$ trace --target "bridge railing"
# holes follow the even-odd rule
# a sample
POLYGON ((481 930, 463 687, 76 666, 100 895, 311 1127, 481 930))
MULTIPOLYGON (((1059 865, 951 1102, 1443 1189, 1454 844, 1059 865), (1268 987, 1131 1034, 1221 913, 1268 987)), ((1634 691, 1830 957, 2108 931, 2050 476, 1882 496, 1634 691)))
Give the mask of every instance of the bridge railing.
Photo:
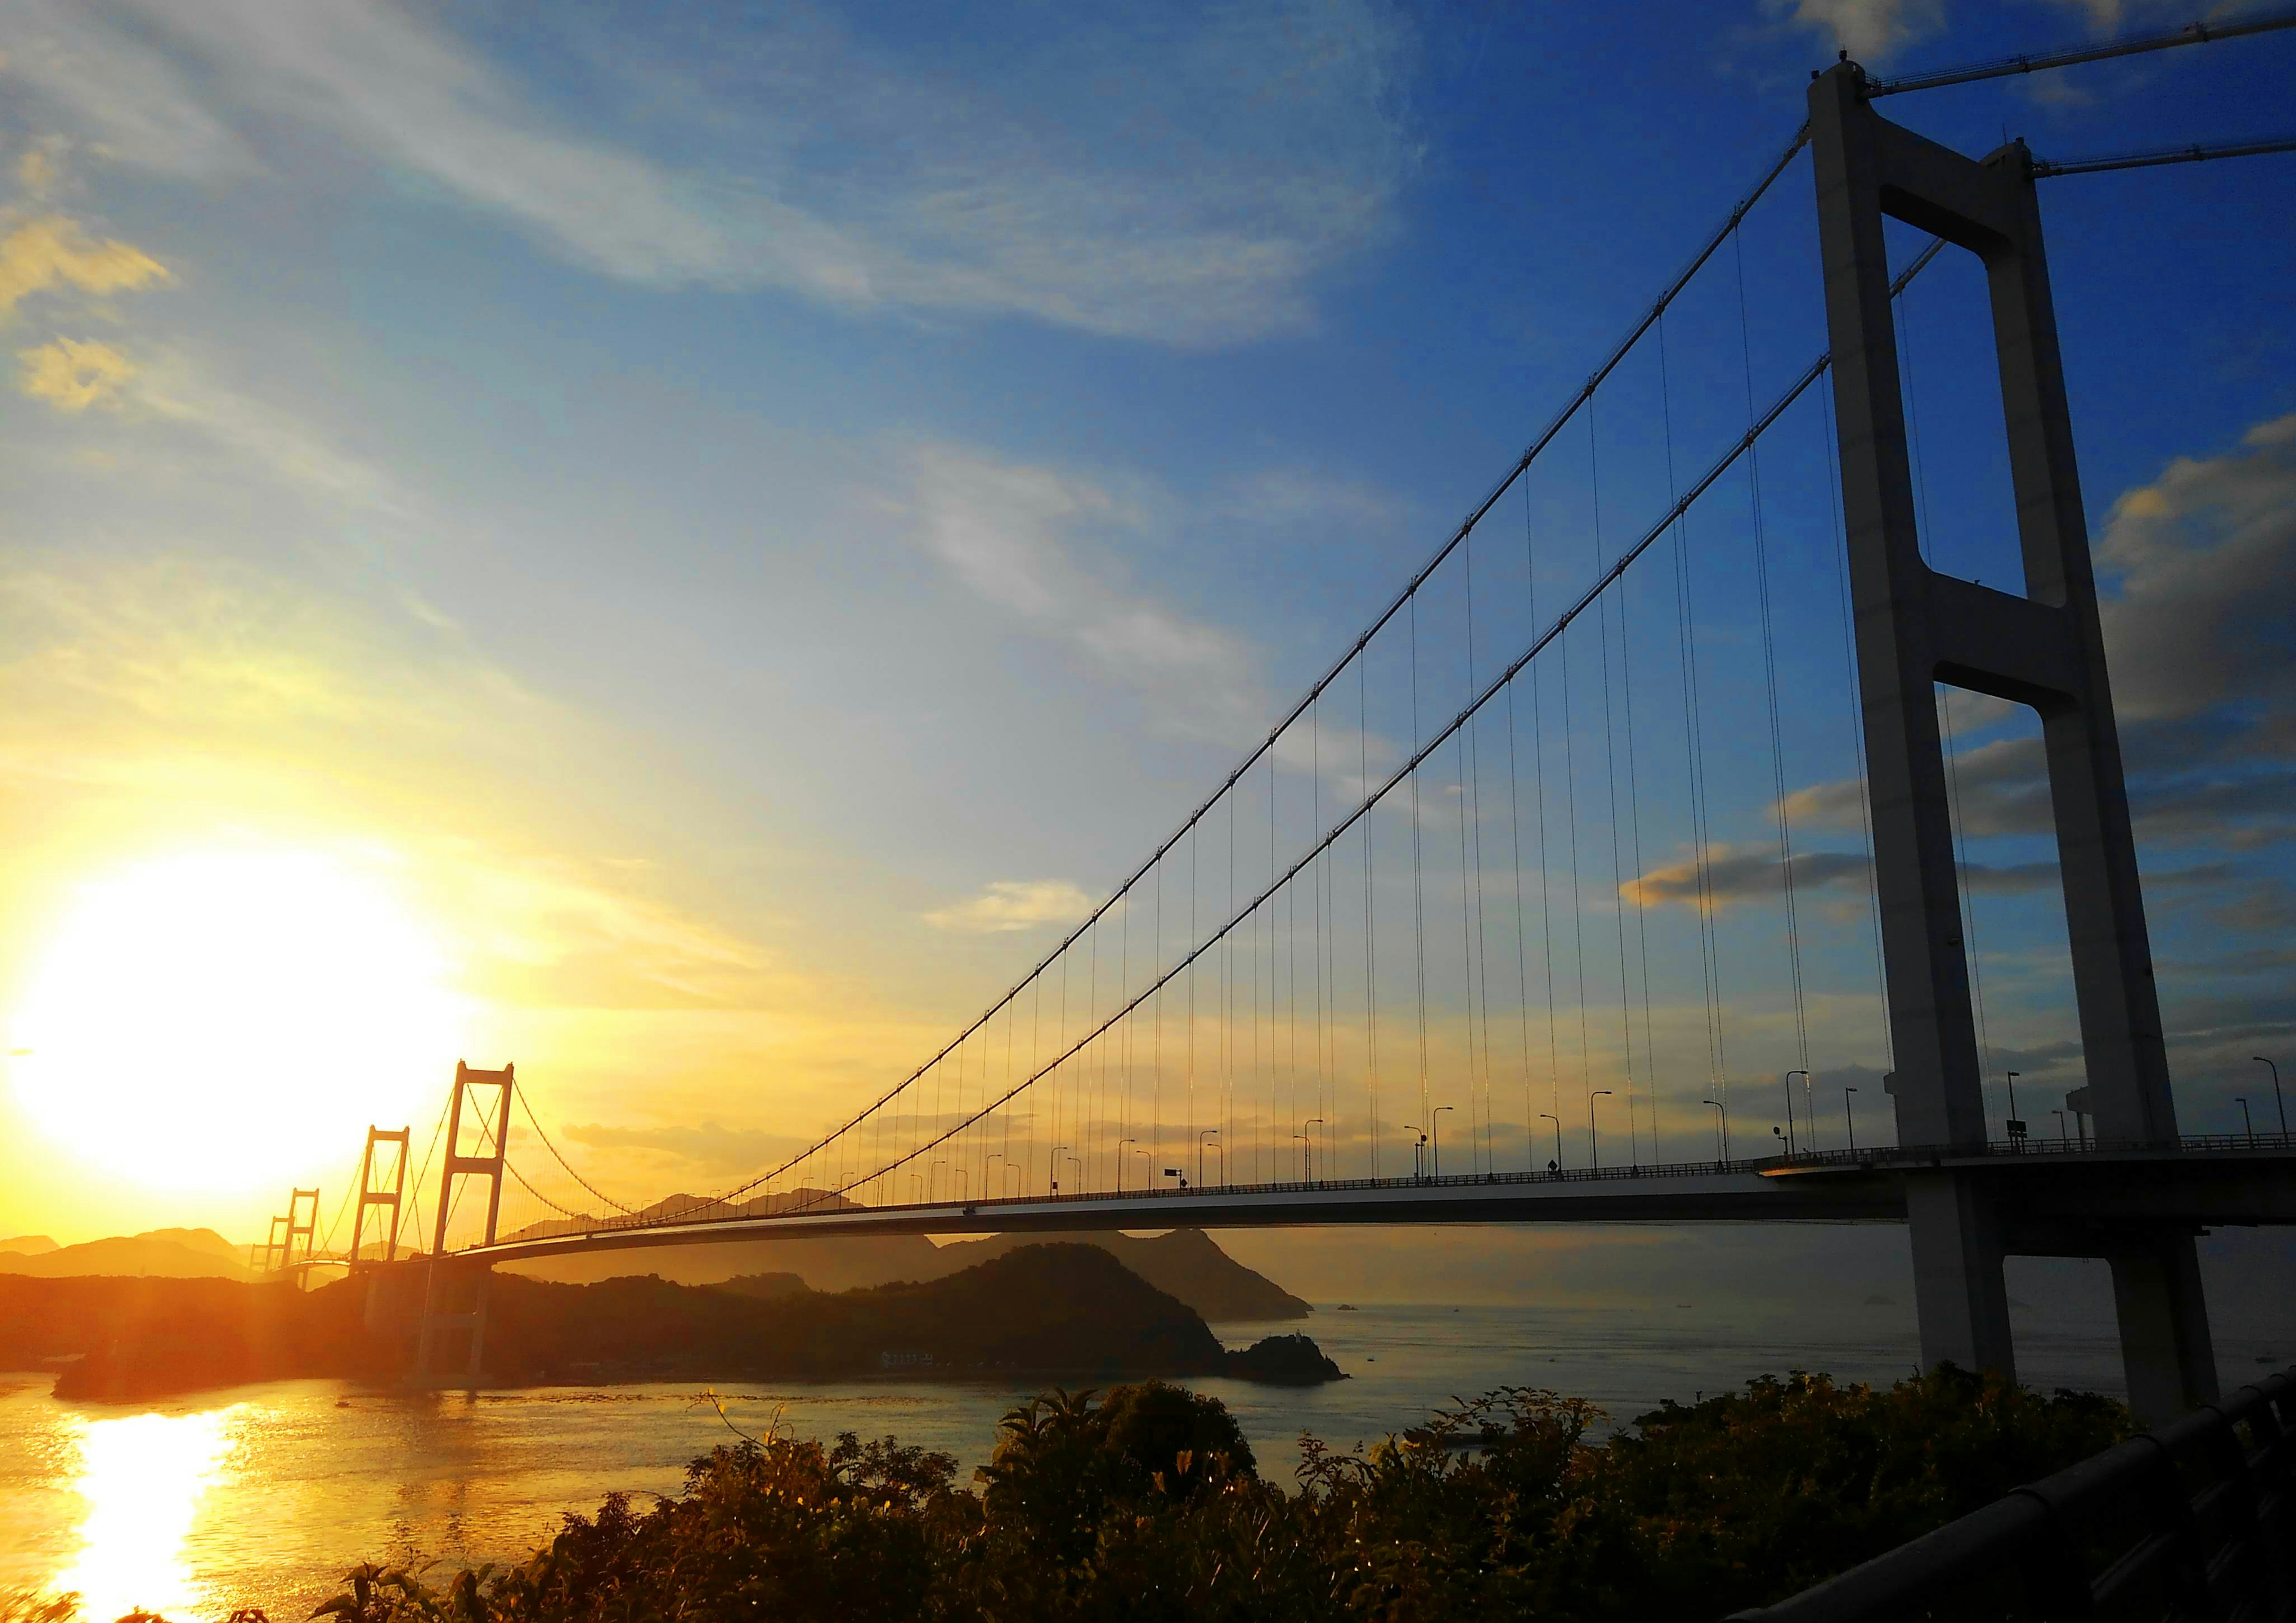
POLYGON ((1785 1601, 1736 1614, 1730 1623, 1885 1623, 1911 1618, 2031 1619, 2036 1623, 2094 1623, 2100 1619, 2224 1619, 2227 1623, 2284 1623, 2296 1614, 2296 1374, 2291 1370, 2047 1479, 1785 1601))

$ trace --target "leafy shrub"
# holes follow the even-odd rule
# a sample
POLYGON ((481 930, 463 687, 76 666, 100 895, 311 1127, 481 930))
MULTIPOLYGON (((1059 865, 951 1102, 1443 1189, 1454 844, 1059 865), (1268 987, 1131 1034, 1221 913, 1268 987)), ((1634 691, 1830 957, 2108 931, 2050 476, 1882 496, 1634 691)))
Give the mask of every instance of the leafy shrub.
POLYGON ((352 1623, 594 1623, 768 1618, 791 1623, 1109 1623, 1185 1617, 1217 1623, 1422 1623, 1460 1619, 1707 1619, 1791 1594, 2120 1440, 2130 1422, 2120 1405, 2080 1394, 2044 1397, 1947 1367, 1882 1390, 1799 1373, 1688 1406, 1669 1403, 1601 1443, 1587 1440, 1603 1412, 1548 1390, 1502 1388, 1367 1449, 1340 1454, 1303 1435, 1296 1493, 1265 1481, 1236 1423, 1218 1401, 1159 1382, 1036 1398, 1005 1414, 978 1495, 958 1486, 951 1455, 841 1434, 833 1444, 776 1438, 720 1447, 690 1466, 684 1493, 641 1512, 619 1494, 511 1570, 462 1572, 436 1592, 406 1573, 362 1567, 322 1612, 352 1623))

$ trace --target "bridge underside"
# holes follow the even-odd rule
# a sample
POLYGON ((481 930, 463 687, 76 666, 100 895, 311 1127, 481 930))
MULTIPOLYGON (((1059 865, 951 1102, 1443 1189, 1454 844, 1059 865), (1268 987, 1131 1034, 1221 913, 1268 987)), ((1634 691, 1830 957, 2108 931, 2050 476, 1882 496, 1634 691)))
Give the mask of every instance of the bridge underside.
POLYGON ((2283 1147, 2214 1152, 2140 1151, 2023 1156, 1905 1155, 1825 1164, 1740 1164, 1703 1171, 1620 1169, 1601 1176, 1358 1181, 865 1207, 640 1223, 503 1242, 455 1254, 472 1260, 511 1261, 616 1250, 764 1239, 1280 1226, 1491 1223, 1906 1222, 1908 1181, 1943 1171, 1981 1183, 2005 1218, 2007 1249, 2016 1254, 2093 1256, 2121 1229, 2296 1224, 2296 1150, 2283 1147))

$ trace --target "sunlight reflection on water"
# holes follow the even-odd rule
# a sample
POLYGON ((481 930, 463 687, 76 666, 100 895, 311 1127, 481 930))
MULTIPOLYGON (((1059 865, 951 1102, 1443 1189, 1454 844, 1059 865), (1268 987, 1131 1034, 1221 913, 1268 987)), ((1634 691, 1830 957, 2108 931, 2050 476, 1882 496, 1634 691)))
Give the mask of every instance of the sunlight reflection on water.
POLYGON ((86 1616, 111 1619, 138 1607, 146 1611, 186 1610, 197 1603, 197 1586, 184 1548, 206 1492, 218 1477, 233 1446, 227 1425, 239 1406, 198 1414, 170 1415, 151 1414, 115 1419, 75 1418, 80 1468, 72 1489, 86 1504, 78 1554, 53 1587, 79 1593, 86 1616))

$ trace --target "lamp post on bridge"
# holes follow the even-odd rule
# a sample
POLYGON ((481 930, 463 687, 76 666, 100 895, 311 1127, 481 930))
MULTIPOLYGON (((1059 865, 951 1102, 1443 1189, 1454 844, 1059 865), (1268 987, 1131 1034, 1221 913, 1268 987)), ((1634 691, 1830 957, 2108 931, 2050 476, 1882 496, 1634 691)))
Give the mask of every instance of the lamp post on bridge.
POLYGON ((2284 1140, 2289 1132, 2284 1102, 2276 1062, 2262 1056, 2251 1056, 2254 1062, 2266 1064, 2271 1075, 2280 1124, 2280 1131, 2284 1140))
POLYGON ((1063 1143, 1053 1146, 1048 1164, 1049 1187, 1050 1193, 1057 1195, 1060 1189, 1058 1172, 1062 1152, 1071 1148, 1070 1144, 1063 1143))
MULTIPOLYGON (((1204 1187, 1203 1163, 1206 1138, 1218 1135, 1219 1129, 1216 1127, 1201 1131, 1198 1135, 1198 1172, 1197 1184, 1200 1188, 1204 1187)), ((1225 1144, 1218 1147, 1223 1159, 1223 1184, 1225 1184, 1225 1144)))
POLYGON ((1718 1165, 1726 1165, 1727 1161, 1728 1142, 1726 1105, 1718 1100, 1708 1098, 1701 1102, 1715 1109, 1718 1111, 1718 1165))
POLYGON ((1848 1147, 1853 1156, 1855 1152, 1854 1122, 1851 1112, 1850 1096, 1858 1091, 1854 1086, 1844 1085, 1845 1127, 1848 1147))
POLYGON ((2052 1111, 2051 1114, 2059 1120, 2061 1147, 2069 1147, 2070 1140, 2064 1119, 2064 1111, 2060 1109, 2052 1111))
POLYGON ((1118 1144, 1118 1160, 1116 1180, 1116 1193, 1122 1193, 1122 1170, 1126 1163, 1123 1149, 1124 1145, 1138 1143, 1136 1138, 1128 1136, 1119 1139, 1118 1144))
MULTIPOLYGON (((991 1152, 983 1161, 983 1199, 988 1198, 989 1180, 989 1167, 997 1160, 1006 1159, 1002 1152, 991 1152)), ((1000 1183, 999 1193, 1001 1196, 1002 1187, 1000 1183)))
POLYGON ((1434 1107, 1431 1113, 1430 1129, 1432 1140, 1433 1176, 1439 1178, 1439 1114, 1456 1108, 1447 1106, 1434 1107))
POLYGON ((1595 1099, 1603 1096, 1612 1096, 1613 1090, 1603 1089, 1591 1091, 1588 1097, 1589 1115, 1590 1170, 1599 1170, 1598 1145, 1596 1133, 1595 1099))
MULTIPOLYGON (((1312 1118, 1303 1124, 1303 1127, 1310 1129, 1316 1125, 1329 1125, 1324 1118, 1312 1118)), ((1311 1152, 1313 1140, 1312 1132, 1305 1134, 1308 1143, 1308 1147, 1311 1152)), ((1313 1183, 1311 1161, 1308 1168, 1308 1182, 1313 1183)))
POLYGON ((1414 1124, 1406 1124, 1403 1130, 1417 1135, 1414 1145, 1414 1181, 1423 1181, 1426 1176, 1425 1164, 1425 1154, 1430 1137, 1425 1130, 1414 1124))
MULTIPOLYGON (((1790 1158, 1794 1154, 1797 1143, 1795 1118, 1792 1107, 1791 1079, 1795 1074, 1803 1075, 1807 1086, 1810 1073, 1806 1070, 1790 1070, 1784 1073, 1783 1082, 1784 1089, 1787 1119, 1785 1127, 1786 1152, 1790 1158)), ((1809 1124, 1813 1148, 1815 1148, 1815 1125, 1813 1117, 1809 1124)))
POLYGON ((2026 1125, 2018 1116, 2014 1095, 2014 1079, 2022 1073, 2008 1070, 2005 1073, 2009 1103, 2009 1115, 2006 1125, 2008 1135, 2013 1150, 2021 1151, 2027 1136, 2026 1125))
POLYGON ((2254 1135, 2248 1103, 2244 1097, 2235 1097, 2234 1102, 2241 1109, 2243 1114, 2244 1129, 2243 1135, 2250 1146, 2253 1148, 2254 1135))
POLYGON ((1538 1118, 1553 1122, 1555 1142, 1555 1158, 1550 1168, 1559 1176, 1562 1169, 1560 1158, 1562 1152, 1560 1117, 1551 1112, 1538 1112, 1538 1118))

